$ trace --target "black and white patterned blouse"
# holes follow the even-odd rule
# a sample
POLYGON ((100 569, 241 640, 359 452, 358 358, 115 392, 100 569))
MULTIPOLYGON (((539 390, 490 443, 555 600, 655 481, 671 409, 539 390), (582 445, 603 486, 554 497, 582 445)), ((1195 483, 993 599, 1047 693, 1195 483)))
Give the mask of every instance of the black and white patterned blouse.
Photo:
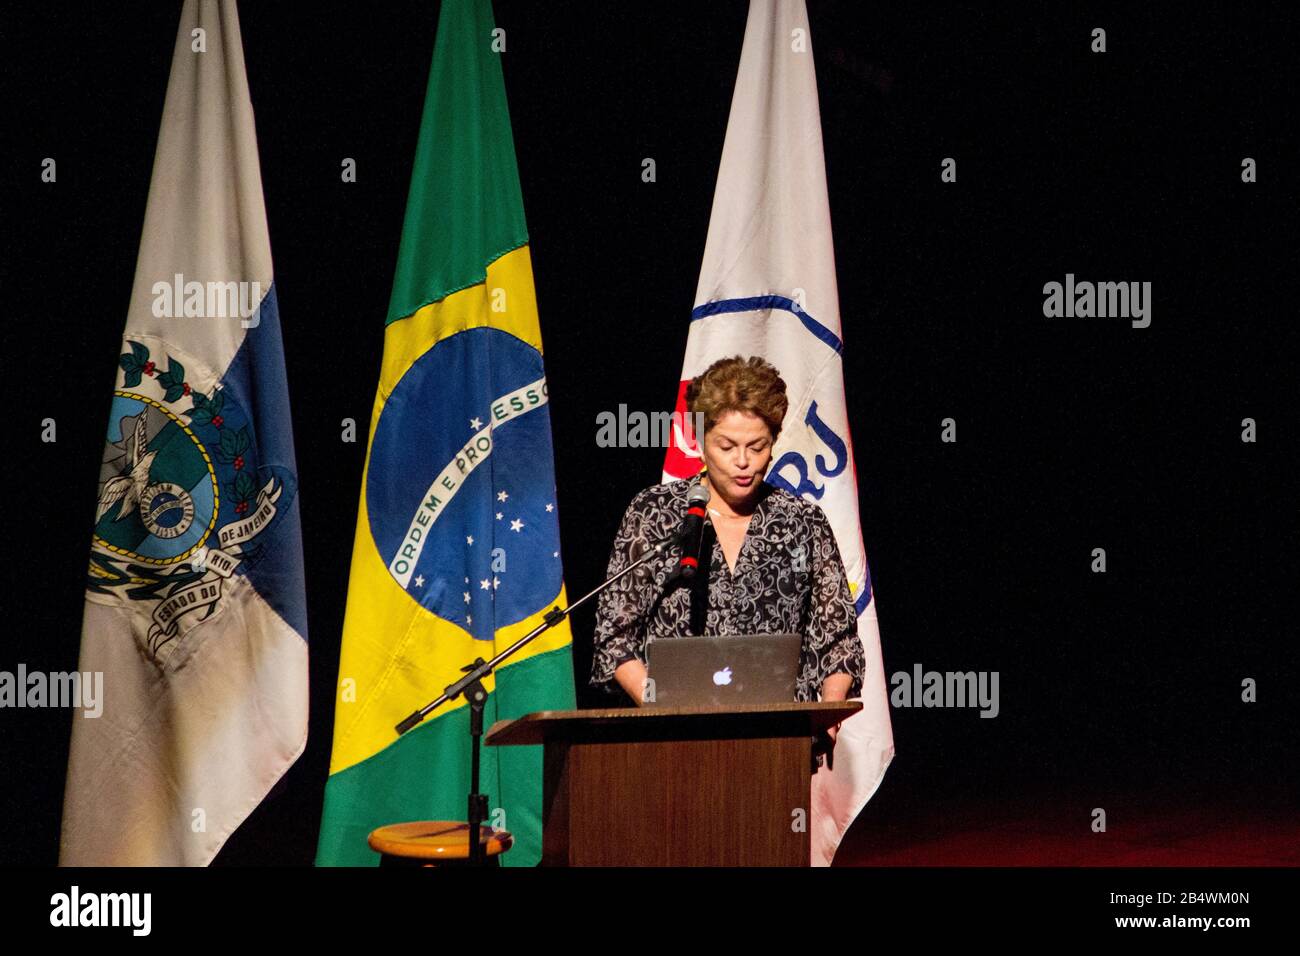
MULTIPOLYGON (((864 661, 855 608, 832 528, 819 506, 764 482, 757 493, 759 498, 732 573, 710 524, 706 523, 698 585, 708 588, 703 634, 713 636, 795 632, 804 636, 795 700, 817 701, 824 678, 836 672, 852 676, 848 697, 860 696, 864 661), (712 553, 706 574, 704 554, 712 553)), ((617 690, 614 669, 634 657, 645 663, 647 639, 691 636, 691 589, 683 586, 664 589, 681 551, 674 547, 617 582, 598 597, 591 684, 617 690)), ((633 497, 614 540, 607 577, 621 572, 658 542, 680 530, 687 508, 687 496, 696 478, 651 486, 633 497)), ((705 608, 702 590, 696 595, 697 615, 705 608)))

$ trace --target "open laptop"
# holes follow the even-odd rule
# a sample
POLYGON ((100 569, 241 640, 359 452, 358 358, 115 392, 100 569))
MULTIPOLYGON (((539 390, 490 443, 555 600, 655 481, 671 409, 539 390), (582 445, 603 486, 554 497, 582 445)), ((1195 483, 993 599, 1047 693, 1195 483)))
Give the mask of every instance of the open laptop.
POLYGON ((688 706, 782 703, 795 701, 796 682, 802 639, 798 634, 762 634, 719 637, 697 636, 653 639, 647 643, 648 684, 646 706, 688 706))

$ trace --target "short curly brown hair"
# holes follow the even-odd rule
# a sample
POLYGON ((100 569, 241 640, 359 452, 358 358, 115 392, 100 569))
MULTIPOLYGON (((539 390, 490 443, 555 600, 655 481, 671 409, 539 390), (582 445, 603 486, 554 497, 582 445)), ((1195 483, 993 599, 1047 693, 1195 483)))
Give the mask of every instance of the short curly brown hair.
POLYGON ((785 383, 777 369, 759 356, 742 357, 738 355, 718 360, 691 381, 686 392, 686 404, 689 412, 703 414, 703 427, 707 433, 726 412, 737 411, 754 414, 767 424, 775 441, 780 432, 788 406, 785 383))

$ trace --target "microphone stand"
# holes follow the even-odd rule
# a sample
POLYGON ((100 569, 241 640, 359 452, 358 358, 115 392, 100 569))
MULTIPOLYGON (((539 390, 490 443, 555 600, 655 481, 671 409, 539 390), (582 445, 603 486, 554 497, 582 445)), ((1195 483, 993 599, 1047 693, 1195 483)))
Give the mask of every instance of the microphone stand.
POLYGON ((480 793, 480 755, 484 707, 488 695, 481 682, 501 663, 513 655, 545 631, 558 625, 572 612, 625 576, 682 541, 683 534, 679 531, 655 545, 635 562, 563 609, 556 606, 546 613, 541 624, 488 661, 478 658, 461 668, 465 676, 445 687, 441 695, 401 721, 395 728, 399 737, 421 723, 427 715, 444 704, 465 694, 470 708, 471 786, 468 798, 469 852, 469 865, 480 866, 487 862, 481 838, 481 825, 487 817, 487 795, 480 793))

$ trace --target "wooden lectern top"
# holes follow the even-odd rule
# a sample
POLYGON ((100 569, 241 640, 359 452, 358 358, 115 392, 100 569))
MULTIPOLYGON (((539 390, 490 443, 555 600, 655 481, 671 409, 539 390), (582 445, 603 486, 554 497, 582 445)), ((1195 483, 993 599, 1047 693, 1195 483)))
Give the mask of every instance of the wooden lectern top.
POLYGON ((861 701, 832 701, 742 705, 677 707, 653 706, 534 712, 513 720, 500 720, 493 724, 483 741, 489 745, 538 745, 550 740, 607 740, 611 741, 811 736, 841 722, 862 709, 861 701))

